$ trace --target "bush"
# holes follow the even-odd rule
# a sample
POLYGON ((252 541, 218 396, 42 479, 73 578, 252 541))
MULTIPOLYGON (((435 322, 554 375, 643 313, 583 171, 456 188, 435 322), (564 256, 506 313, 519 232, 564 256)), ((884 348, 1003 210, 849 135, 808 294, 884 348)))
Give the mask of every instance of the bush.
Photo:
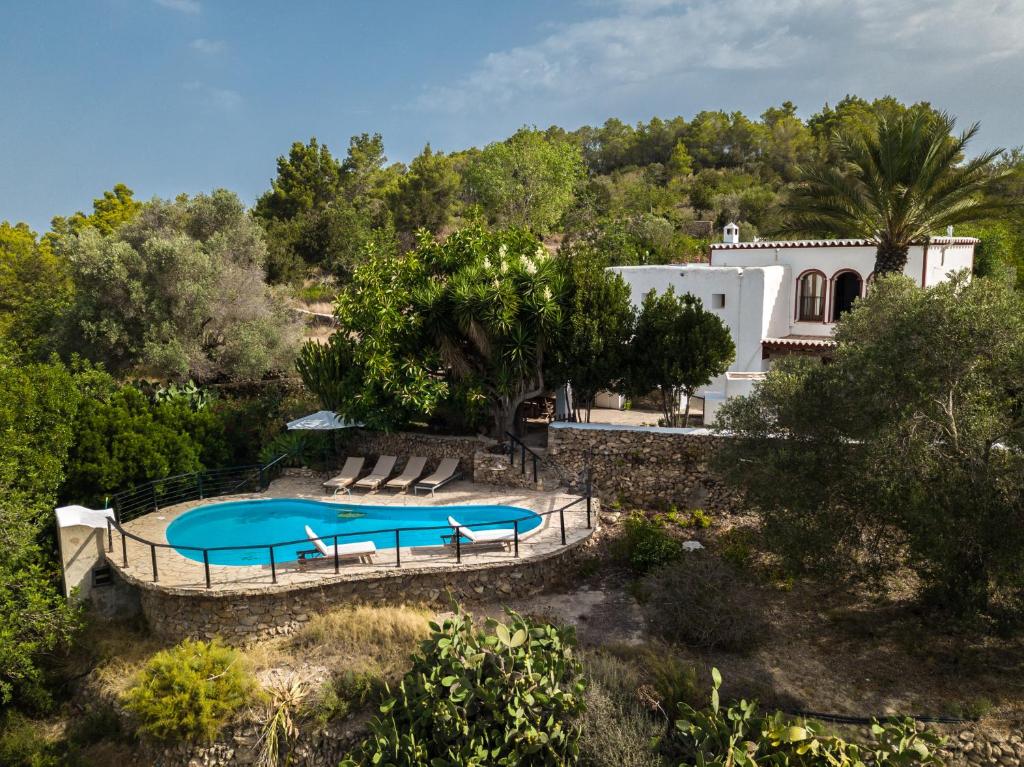
POLYGON ((665 734, 665 721, 654 717, 640 701, 637 692, 645 683, 645 678, 633 664, 607 653, 594 651, 586 657, 584 663, 588 681, 584 698, 586 703, 580 743, 580 764, 586 767, 646 767, 665 764, 652 745, 665 734))
POLYGON ((162 740, 213 740, 223 725, 237 709, 253 699, 255 685, 239 654, 216 639, 211 642, 185 640, 174 648, 156 653, 143 670, 137 682, 126 694, 126 708, 138 717, 140 733, 162 740))
POLYGON ((693 552, 680 560, 649 575, 642 584, 644 607, 651 630, 657 635, 669 641, 681 641, 705 649, 747 650, 757 644, 768 630, 767 624, 756 608, 760 601, 756 588, 745 582, 731 565, 705 552, 693 552))
POLYGON ((780 767, 816 767, 820 765, 857 765, 870 764, 874 767, 905 767, 942 764, 935 752, 944 741, 932 731, 917 732, 913 719, 872 724, 873 741, 866 744, 852 743, 826 732, 821 724, 812 720, 792 719, 780 712, 759 714, 757 701, 740 700, 726 707, 720 706, 719 693, 722 678, 717 669, 712 669, 713 684, 709 706, 697 709, 687 704, 681 704, 681 719, 675 723, 673 737, 665 744, 673 757, 683 759, 684 764, 700 764, 709 767, 724 767, 728 765, 770 765, 780 767))
POLYGON ((112 749, 125 748, 129 737, 122 729, 121 721, 111 705, 100 703, 81 712, 68 721, 62 737, 60 730, 53 721, 35 721, 11 709, 0 717, 0 765, 7 767, 90 767, 96 763, 90 759, 89 749, 98 745, 109 753, 112 749))
POLYGON ((678 558, 682 552, 681 543, 665 531, 663 524, 656 520, 652 520, 642 513, 634 512, 627 517, 624 523, 624 533, 618 544, 619 556, 630 568, 639 573, 646 573, 678 558))
POLYGON ((698 508, 688 512, 679 512, 673 505, 664 516, 668 522, 681 528, 692 528, 705 529, 711 526, 713 519, 705 510, 698 508))
POLYGON ((344 718, 367 705, 370 701, 378 699, 386 689, 382 678, 372 673, 347 671, 323 685, 318 694, 310 712, 314 720, 322 726, 331 721, 344 718))
POLYGON ((371 735, 341 764, 345 767, 382 763, 404 767, 427 765, 546 765, 571 763, 577 759, 580 727, 576 719, 584 707, 580 664, 573 652, 575 640, 572 630, 533 622, 510 611, 508 624, 488 620, 488 631, 476 630, 470 618, 458 613, 441 626, 431 624, 432 633, 413 660, 413 667, 394 691, 390 690, 380 709, 382 715, 371 722, 371 735))

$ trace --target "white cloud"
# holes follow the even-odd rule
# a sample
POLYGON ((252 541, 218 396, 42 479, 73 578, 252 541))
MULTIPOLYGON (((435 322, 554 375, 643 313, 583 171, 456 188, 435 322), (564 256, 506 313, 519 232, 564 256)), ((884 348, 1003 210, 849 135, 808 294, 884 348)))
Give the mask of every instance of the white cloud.
POLYGON ((197 38, 190 43, 189 47, 196 51, 205 55, 217 55, 223 53, 226 48, 225 42, 221 40, 213 40, 205 38, 197 38))
POLYGON ((153 0, 159 5, 165 8, 188 14, 198 14, 201 10, 201 5, 199 0, 153 0))
POLYGON ((183 89, 196 94, 201 101, 207 106, 221 111, 228 112, 234 111, 243 104, 244 98, 239 92, 231 89, 219 88, 200 81, 189 81, 182 84, 183 89))
POLYGON ((1024 54, 1024 0, 979 3, 975 0, 595 0, 593 17, 561 26, 532 44, 491 52, 461 80, 425 89, 416 106, 445 112, 510 105, 522 99, 594 100, 644 86, 681 87, 695 77, 729 82, 764 70, 775 71, 778 77, 806 78, 828 76, 839 82, 861 73, 891 70, 902 77, 910 67, 928 66, 931 76, 967 71, 983 62, 1024 54))

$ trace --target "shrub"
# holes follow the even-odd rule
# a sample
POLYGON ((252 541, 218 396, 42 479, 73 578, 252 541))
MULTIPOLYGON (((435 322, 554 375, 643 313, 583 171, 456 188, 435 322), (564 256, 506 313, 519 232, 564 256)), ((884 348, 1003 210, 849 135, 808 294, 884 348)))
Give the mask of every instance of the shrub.
POLYGON ((718 697, 722 678, 717 669, 712 669, 713 684, 709 705, 699 710, 685 703, 680 706, 681 716, 667 745, 673 756, 682 759, 685 764, 700 764, 709 767, 724 767, 728 765, 771 765, 779 767, 816 767, 820 765, 857 765, 870 764, 874 767, 905 767, 942 764, 935 752, 944 741, 929 729, 917 733, 913 719, 872 724, 873 742, 866 744, 851 743, 827 732, 821 724, 812 720, 792 719, 780 712, 760 714, 756 701, 741 700, 723 708, 718 697))
POLYGON ((680 560, 649 575, 643 582, 644 607, 651 630, 657 635, 669 641, 682 641, 704 649, 746 650, 756 645, 769 628, 756 608, 760 601, 756 588, 745 582, 731 565, 705 552, 693 552, 680 560))
POLYGON ((647 767, 665 764, 652 745, 665 734, 665 721, 655 718, 639 699, 637 691, 646 681, 636 665, 605 652, 596 651, 588 654, 584 661, 588 682, 584 697, 586 706, 582 721, 582 734, 580 742, 580 764, 586 767, 647 767))
POLYGON ((216 639, 211 642, 186 640, 173 648, 156 653, 143 670, 137 682, 127 693, 125 707, 139 719, 139 732, 161 740, 212 740, 234 712, 253 697, 254 683, 239 654, 216 639))
POLYGON ((712 518, 706 511, 698 508, 686 513, 679 512, 673 504, 665 515, 665 518, 668 522, 681 528, 694 528, 705 529, 711 526, 712 522, 712 518))
POLYGON ((645 573, 674 560, 682 553, 681 543, 666 532, 662 524, 656 520, 652 520, 642 513, 634 512, 627 517, 624 524, 623 535, 618 544, 620 557, 630 568, 639 573, 645 573))
POLYGON ((306 696, 306 686, 302 681, 294 677, 289 678, 277 677, 270 682, 265 689, 267 696, 267 705, 262 720, 262 732, 258 742, 257 767, 277 767, 282 763, 287 763, 289 743, 295 740, 299 733, 297 719, 304 711, 303 703, 306 696))
POLYGON ((750 567, 754 554, 753 539, 754 535, 751 530, 742 528, 732 528, 721 535, 719 539, 718 552, 721 558, 727 561, 736 567, 744 569, 750 567))
POLYGON ((575 641, 573 630, 535 623, 510 611, 508 624, 488 620, 488 631, 477 630, 470 618, 458 613, 441 626, 431 624, 432 632, 397 689, 389 690, 380 710, 382 715, 371 722, 371 735, 341 764, 347 767, 382 763, 406 767, 425 765, 545 765, 571 763, 577 758, 580 729, 576 717, 583 711, 583 683, 580 664, 573 652, 575 641))
POLYGON ((367 672, 347 671, 323 685, 318 694, 311 711, 312 718, 322 726, 331 721, 344 718, 380 697, 385 689, 385 682, 380 676, 367 672))

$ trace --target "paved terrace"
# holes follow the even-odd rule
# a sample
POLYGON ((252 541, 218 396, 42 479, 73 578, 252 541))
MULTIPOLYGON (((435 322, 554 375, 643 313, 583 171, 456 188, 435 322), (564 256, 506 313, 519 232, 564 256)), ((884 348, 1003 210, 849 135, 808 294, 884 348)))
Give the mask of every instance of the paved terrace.
MULTIPOLYGON (((295 586, 368 578, 399 572, 413 573, 434 570, 474 569, 483 566, 495 567, 516 561, 512 551, 497 547, 477 548, 463 543, 462 564, 457 566, 454 547, 401 547, 401 570, 396 569, 395 548, 379 549, 372 565, 342 560, 339 574, 334 573, 333 558, 318 559, 300 569, 296 562, 277 562, 277 584, 273 584, 270 565, 231 566, 210 564, 211 589, 207 590, 203 564, 187 558, 171 548, 155 548, 159 581, 153 584, 150 546, 127 539, 128 566, 123 568, 121 536, 113 531, 113 551, 107 554, 109 562, 131 582, 169 592, 261 593, 286 590, 295 586)), ((282 477, 274 481, 265 493, 225 496, 168 506, 124 524, 126 530, 151 542, 167 544, 166 531, 169 524, 182 514, 201 505, 256 498, 302 498, 353 505, 439 506, 469 504, 515 505, 540 513, 553 511, 581 497, 563 492, 540 492, 455 481, 432 496, 385 493, 324 495, 318 478, 282 477)), ((542 525, 519 539, 520 560, 548 555, 562 548, 559 515, 553 514, 542 518, 542 525)), ((586 528, 586 505, 583 501, 565 512, 566 541, 569 547, 586 539, 594 530, 586 528)), ((596 530, 598 501, 594 498, 592 520, 596 530)))

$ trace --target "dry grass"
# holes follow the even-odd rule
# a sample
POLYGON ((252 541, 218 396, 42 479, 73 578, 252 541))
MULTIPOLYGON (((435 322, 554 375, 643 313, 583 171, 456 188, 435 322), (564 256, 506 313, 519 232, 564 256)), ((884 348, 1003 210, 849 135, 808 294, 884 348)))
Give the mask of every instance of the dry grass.
POLYGON ((246 648, 245 655, 261 677, 270 669, 295 670, 299 665, 370 672, 385 677, 397 676, 409 666, 409 657, 419 642, 429 634, 429 622, 435 616, 431 611, 410 607, 347 606, 316 616, 291 636, 261 642, 246 648))
POLYGON ((316 616, 295 634, 291 642, 293 647, 318 654, 339 657, 372 658, 383 663, 400 659, 404 661, 419 641, 429 634, 429 621, 434 617, 431 612, 418 608, 355 606, 316 616))

